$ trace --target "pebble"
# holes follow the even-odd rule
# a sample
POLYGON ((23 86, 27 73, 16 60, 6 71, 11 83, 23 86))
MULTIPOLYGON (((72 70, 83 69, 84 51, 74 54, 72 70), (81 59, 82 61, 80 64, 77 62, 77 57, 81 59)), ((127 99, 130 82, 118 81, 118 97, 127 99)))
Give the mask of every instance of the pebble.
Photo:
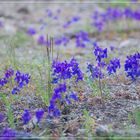
POLYGON ((97 136, 107 136, 109 132, 108 126, 106 125, 100 125, 96 128, 95 132, 97 136))

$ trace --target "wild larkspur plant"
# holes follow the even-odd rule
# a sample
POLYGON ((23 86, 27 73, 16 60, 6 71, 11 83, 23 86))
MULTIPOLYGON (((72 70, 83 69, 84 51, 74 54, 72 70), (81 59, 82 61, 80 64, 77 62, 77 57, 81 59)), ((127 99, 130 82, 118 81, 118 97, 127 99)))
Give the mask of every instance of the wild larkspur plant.
POLYGON ((109 64, 107 66, 107 70, 109 75, 114 74, 112 73, 116 73, 117 69, 120 69, 121 65, 120 64, 120 60, 117 58, 112 58, 114 59, 110 60, 109 64))
POLYGON ((29 84, 30 78, 31 78, 29 74, 25 74, 21 72, 18 70, 17 69, 14 80, 16 85, 15 86, 12 91, 12 94, 18 94, 16 93, 20 92, 20 90, 24 87, 29 84))
POLYGON ((67 79, 70 83, 70 78, 73 81, 72 79, 74 78, 76 83, 83 80, 83 74, 79 67, 79 65, 76 59, 72 58, 69 62, 65 61, 61 62, 57 61, 54 61, 52 65, 52 76, 53 78, 52 82, 55 86, 56 83, 57 85, 54 89, 52 96, 50 100, 50 104, 48 110, 50 116, 52 116, 57 117, 61 115, 60 107, 62 103, 70 104, 71 102, 71 100, 78 101, 78 97, 77 96, 74 92, 70 93, 67 93, 67 86, 66 87, 67 79))
POLYGON ((71 104, 72 99, 74 101, 78 101, 78 98, 76 94, 72 92, 72 93, 68 95, 67 93, 66 95, 67 87, 65 83, 63 84, 58 84, 58 85, 54 90, 52 97, 50 101, 50 104, 48 108, 48 112, 50 116, 55 117, 59 117, 61 114, 61 109, 60 111, 61 104, 65 103, 67 104, 71 104))
POLYGON ((135 54, 128 56, 127 55, 127 59, 125 61, 124 67, 127 75, 129 78, 130 76, 132 80, 134 80, 138 77, 140 76, 140 53, 135 53, 135 54))
POLYGON ((106 62, 103 61, 103 59, 107 58, 107 48, 104 49, 100 48, 96 42, 93 43, 94 47, 93 53, 96 59, 96 63, 97 61, 96 65, 90 64, 87 65, 87 71, 89 74, 89 76, 90 78, 95 80, 96 79, 102 79, 104 76, 103 72, 102 74, 102 69, 106 67, 106 62))
POLYGON ((53 73, 52 71, 53 81, 51 82, 56 83, 58 83, 59 80, 64 80, 69 79, 73 77, 77 78, 76 79, 76 83, 77 82, 81 80, 83 80, 83 74, 80 69, 79 66, 79 65, 76 60, 77 59, 72 58, 70 62, 65 61, 63 62, 54 61, 52 65, 52 67, 53 73))
POLYGON ((66 84, 65 83, 63 84, 59 84, 58 87, 55 88, 51 99, 50 100, 50 104, 48 108, 48 112, 50 116, 58 117, 62 114, 61 113, 59 109, 57 102, 56 104, 57 101, 60 102, 62 101, 62 96, 64 92, 65 94, 66 90, 66 84))
POLYGON ((95 66, 91 64, 88 64, 87 69, 87 71, 89 74, 90 79, 98 79, 98 78, 102 79, 104 76, 104 74, 103 74, 98 66, 95 66))
POLYGON ((26 73, 26 74, 23 73, 18 70, 15 72, 14 71, 12 68, 10 68, 6 70, 4 74, 4 77, 0 79, 0 86, 1 88, 8 84, 8 82, 9 84, 12 78, 14 81, 14 87, 9 87, 12 88, 11 92, 12 94, 16 94, 24 87, 29 84, 30 78, 31 78, 29 74, 26 73))
POLYGON ((107 62, 105 60, 108 56, 107 48, 104 49, 100 48, 96 42, 93 43, 94 47, 93 54, 95 55, 96 61, 96 65, 90 64, 87 65, 87 71, 89 75, 89 79, 92 81, 93 80, 98 80, 98 85, 100 92, 101 96, 103 95, 102 90, 102 81, 101 81, 105 76, 105 70, 108 70, 106 71, 110 74, 108 75, 115 73, 116 73, 117 69, 121 68, 120 67, 120 60, 117 58, 115 58, 111 60, 110 61, 108 65, 107 62))

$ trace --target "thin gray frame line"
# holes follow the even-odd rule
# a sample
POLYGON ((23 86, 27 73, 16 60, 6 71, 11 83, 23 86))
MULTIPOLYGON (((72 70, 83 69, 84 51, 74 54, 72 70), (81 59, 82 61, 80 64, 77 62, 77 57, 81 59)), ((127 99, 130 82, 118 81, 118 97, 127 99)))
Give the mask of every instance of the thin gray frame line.
MULTIPOLYGON (((55 4, 124 4, 127 2, 116 2, 118 1, 111 3, 113 2, 108 2, 102 1, 98 2, 94 1, 88 1, 90 0, 86 1, 81 1, 83 2, 77 1, 62 1, 64 0, 58 1, 50 1, 40 0, 41 1, 30 0, 32 1, 24 0, 19 1, 15 0, 6 0, 4 1, 0 1, 0 3, 9 3, 7 4, 16 3, 29 3, 38 4, 42 3, 55 4)), ((140 1, 136 2, 131 2, 131 1, 127 3, 132 4, 140 4, 140 1)))

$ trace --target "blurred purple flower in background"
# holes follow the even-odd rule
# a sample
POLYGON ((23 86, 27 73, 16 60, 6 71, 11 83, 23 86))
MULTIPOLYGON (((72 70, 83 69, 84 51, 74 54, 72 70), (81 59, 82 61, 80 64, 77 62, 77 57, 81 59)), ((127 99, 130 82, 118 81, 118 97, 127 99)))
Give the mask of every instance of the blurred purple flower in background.
POLYGON ((81 18, 79 17, 81 16, 73 16, 73 17, 64 24, 63 23, 63 28, 67 28, 71 25, 78 22, 81 18))
POLYGON ((49 9, 48 10, 47 8, 46 13, 48 17, 52 17, 53 15, 52 11, 49 9))
POLYGON ((65 46, 69 43, 70 39, 70 38, 66 36, 61 36, 63 37, 58 37, 54 39, 55 46, 56 45, 58 46, 63 45, 65 46))
POLYGON ((0 21, 0 27, 1 29, 4 25, 2 21, 0 21))
POLYGON ((36 32, 35 28, 31 27, 29 29, 28 27, 27 33, 32 36, 36 34, 36 32))
POLYGON ((77 48, 78 47, 85 48, 86 47, 86 43, 88 43, 90 41, 88 33, 89 32, 81 31, 77 33, 76 34, 76 40, 75 40, 77 48))

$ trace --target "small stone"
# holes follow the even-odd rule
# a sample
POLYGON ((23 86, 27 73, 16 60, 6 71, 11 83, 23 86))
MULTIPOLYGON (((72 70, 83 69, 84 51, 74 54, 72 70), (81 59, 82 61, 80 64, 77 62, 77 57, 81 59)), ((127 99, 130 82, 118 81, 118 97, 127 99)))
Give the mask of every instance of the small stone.
POLYGON ((97 127, 95 131, 95 132, 97 136, 107 136, 109 132, 109 130, 107 126, 105 125, 101 125, 97 127))

